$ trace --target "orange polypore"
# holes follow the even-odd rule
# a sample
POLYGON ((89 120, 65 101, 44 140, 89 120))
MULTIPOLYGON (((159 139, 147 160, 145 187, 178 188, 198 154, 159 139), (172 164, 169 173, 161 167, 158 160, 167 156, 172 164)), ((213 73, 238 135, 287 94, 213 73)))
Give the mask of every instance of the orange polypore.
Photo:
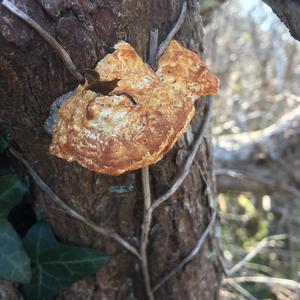
POLYGON ((52 142, 50 146, 50 153, 68 161, 75 161, 92 171, 113 175, 119 175, 127 171, 138 169, 154 163, 161 159, 172 147, 177 140, 185 131, 195 112, 194 101, 203 95, 215 94, 218 90, 218 80, 201 60, 197 54, 183 47, 173 40, 159 61, 156 73, 146 64, 128 43, 121 42, 116 45, 113 53, 106 56, 98 64, 95 69, 100 75, 101 80, 108 81, 119 79, 117 86, 108 96, 86 89, 87 84, 78 86, 76 94, 68 100, 59 111, 59 120, 54 128, 52 142), (129 98, 134 99, 134 104, 129 98))

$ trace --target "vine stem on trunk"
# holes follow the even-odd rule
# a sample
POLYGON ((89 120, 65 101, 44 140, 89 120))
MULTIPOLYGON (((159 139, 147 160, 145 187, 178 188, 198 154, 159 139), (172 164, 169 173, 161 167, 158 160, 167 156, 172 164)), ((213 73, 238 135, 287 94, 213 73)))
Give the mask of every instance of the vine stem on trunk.
MULTIPOLYGON (((151 280, 148 262, 147 249, 148 242, 149 238, 149 232, 148 227, 144 226, 145 222, 145 218, 149 217, 147 212, 151 206, 151 192, 150 183, 149 168, 148 166, 142 169, 142 179, 144 198, 144 207, 143 222, 141 230, 142 231, 141 235, 141 239, 140 254, 141 258, 142 270, 144 278, 146 291, 149 300, 155 300, 154 295, 152 291, 151 284, 151 280)), ((151 66, 154 66, 156 60, 156 56, 158 45, 158 29, 153 29, 155 30, 151 30, 150 34, 148 62, 151 66)))
POLYGON ((171 41, 179 30, 183 23, 185 19, 187 11, 187 3, 186 0, 183 4, 179 18, 178 17, 177 21, 169 33, 166 38, 160 45, 155 58, 156 58, 156 60, 162 55, 170 43, 171 41))
MULTIPOLYGON (((170 196, 174 194, 189 173, 191 167, 205 133, 208 127, 210 119, 211 119, 213 103, 213 98, 209 96, 205 111, 204 119, 195 140, 191 151, 185 163, 178 176, 177 176, 169 190, 164 194, 155 200, 149 209, 148 213, 151 218, 154 210, 167 200, 170 196)), ((206 180, 203 172, 200 167, 199 167, 202 178, 206 185, 206 191, 208 196, 210 207, 212 212, 212 216, 210 221, 203 233, 199 235, 195 245, 186 257, 185 257, 176 265, 153 287, 152 291, 155 292, 166 282, 178 272, 198 254, 202 248, 211 231, 216 220, 217 214, 215 199, 211 188, 206 180)), ((150 223, 146 224, 148 225, 150 230, 151 223, 151 219, 149 217, 145 219, 150 223)))
MULTIPOLYGON (((156 199, 144 213, 142 228, 141 246, 141 250, 146 251, 148 240, 149 235, 151 228, 152 218, 154 210, 162 204, 177 191, 189 173, 191 167, 205 133, 209 125, 212 113, 213 102, 213 98, 210 96, 208 96, 206 107, 204 115, 204 119, 199 130, 191 151, 183 167, 173 182, 170 188, 161 196, 156 199)), ((179 268, 175 267, 176 271, 175 272, 171 271, 172 274, 166 275, 169 277, 161 280, 164 282, 158 284, 152 289, 152 293, 158 289, 161 285, 171 277, 188 262, 191 260, 190 258, 185 260, 183 264, 179 263, 180 267, 179 268)), ((206 237, 207 237, 215 220, 215 216, 214 215, 213 220, 208 226, 209 230, 203 234, 205 236, 204 240, 200 243, 202 237, 200 237, 196 244, 195 248, 199 251, 206 237), (196 246, 200 244, 200 246, 200 247, 196 246)), ((150 185, 149 180, 149 174, 148 176, 142 177, 143 181, 143 186, 147 184, 146 180, 148 181, 148 185, 150 185)), ((148 264, 146 261, 145 265, 148 269, 143 269, 143 273, 144 272, 148 271, 147 277, 150 281, 149 269, 148 268, 148 264)), ((142 259, 142 265, 147 258, 146 254, 141 253, 142 259)), ((147 198, 147 206, 149 202, 147 198)), ((193 249, 191 253, 194 253, 193 249)), ((195 255, 191 256, 194 257, 195 255)), ((145 194, 145 188, 144 191, 145 194)), ((150 201, 151 204, 151 198, 150 201)))
POLYGON ((195 245, 188 255, 183 259, 168 273, 153 287, 153 292, 155 292, 166 282, 178 272, 199 253, 202 248, 202 247, 208 236, 211 231, 216 219, 217 213, 218 212, 214 211, 211 219, 205 230, 199 237, 195 245))
POLYGON ((116 232, 110 229, 96 225, 95 223, 81 215, 68 205, 55 193, 51 189, 34 170, 21 154, 13 148, 9 146, 9 152, 18 160, 24 165, 34 181, 40 189, 44 191, 49 197, 51 199, 57 204, 64 209, 65 212, 72 217, 85 224, 96 232, 97 232, 106 237, 112 238, 131 253, 136 256, 141 261, 141 257, 137 250, 116 232))
MULTIPOLYGON (((144 220, 143 221, 141 239, 140 254, 141 258, 142 270, 144 278, 146 291, 148 296, 149 300, 154 300, 154 295, 152 291, 151 284, 151 280, 148 262, 147 249, 148 242, 149 238, 149 233, 144 225, 144 220)), ((151 205, 151 196, 150 185, 149 168, 148 166, 142 169, 142 179, 144 195, 144 219, 148 217, 147 212, 151 205)))
POLYGON ((153 202, 147 213, 151 213, 158 207, 171 197, 178 189, 189 173, 191 167, 200 145, 204 136, 209 125, 212 113, 213 104, 213 100, 212 96, 207 96, 207 102, 204 114, 204 120, 203 120, 193 145, 190 153, 183 167, 172 183, 170 188, 162 195, 155 200, 153 202))
POLYGON ((84 81, 84 77, 82 75, 77 69, 66 50, 45 30, 36 22, 30 17, 14 5, 14 4, 7 0, 3 0, 2 5, 4 6, 11 12, 15 15, 22 19, 25 23, 35 30, 46 42, 55 50, 62 60, 69 71, 79 82, 83 82, 84 81))
MULTIPOLYGON (((151 192, 150 183, 149 168, 148 166, 142 169, 142 179, 144 195, 144 211, 143 218, 141 239, 140 254, 142 259, 141 264, 145 283, 146 291, 149 300, 154 300, 154 292, 151 287, 151 279, 148 262, 147 249, 149 238, 150 228, 151 230, 152 214, 153 210, 151 210, 151 192)), ((150 34, 148 62, 153 68, 155 65, 157 60, 163 53, 166 49, 173 38, 180 28, 184 21, 186 15, 187 9, 187 3, 184 1, 181 11, 180 15, 177 21, 169 33, 164 41, 158 46, 158 29, 155 29, 150 32, 150 34)))

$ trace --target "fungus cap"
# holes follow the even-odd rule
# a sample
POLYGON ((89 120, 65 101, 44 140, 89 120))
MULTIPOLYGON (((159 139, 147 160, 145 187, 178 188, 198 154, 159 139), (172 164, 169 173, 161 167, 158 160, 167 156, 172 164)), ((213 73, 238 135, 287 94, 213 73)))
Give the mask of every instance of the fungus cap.
POLYGON ((195 112, 194 101, 202 95, 215 94, 218 89, 218 79, 208 69, 197 54, 183 47, 173 40, 159 61, 156 73, 143 61, 130 44, 123 42, 116 43, 114 52, 105 56, 97 65, 95 69, 100 75, 101 80, 107 81, 119 79, 117 86, 109 95, 104 96, 91 90, 85 90, 87 84, 78 86, 75 95, 68 100, 59 111, 59 122, 54 126, 52 141, 50 147, 51 154, 70 161, 75 161, 92 171, 112 175, 119 175, 127 171, 138 169, 154 163, 161 159, 172 147, 177 140, 185 131, 195 112), (131 102, 130 97, 138 104, 131 102))

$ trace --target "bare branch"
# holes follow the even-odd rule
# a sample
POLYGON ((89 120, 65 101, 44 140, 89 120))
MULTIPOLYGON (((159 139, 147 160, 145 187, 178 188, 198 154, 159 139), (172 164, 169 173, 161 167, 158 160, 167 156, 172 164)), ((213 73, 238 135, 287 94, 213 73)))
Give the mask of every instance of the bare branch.
POLYGON ((299 181, 297 170, 294 166, 299 157, 298 152, 292 150, 297 148, 297 143, 299 140, 300 116, 300 108, 297 107, 282 116, 272 125, 260 130, 219 136, 214 142, 214 158, 218 169, 216 173, 217 177, 218 190, 222 192, 235 191, 248 191, 256 193, 271 193, 279 191, 289 193, 299 198, 300 196, 300 189, 296 186, 299 181))
POLYGON ((287 235, 285 234, 281 234, 277 235, 269 236, 261 240, 245 257, 239 262, 231 268, 231 269, 227 271, 227 275, 230 276, 231 276, 238 271, 248 262, 258 254, 261 250, 269 245, 270 241, 277 240, 282 240, 287 238, 287 235))
POLYGON ((228 283, 233 281, 242 283, 243 282, 263 283, 272 286, 281 285, 287 288, 293 289, 297 290, 300 289, 300 283, 297 282, 293 280, 281 278, 272 277, 264 276, 240 276, 242 277, 226 278, 222 281, 225 283, 228 283))
POLYGON ((156 56, 156 61, 162 55, 168 46, 171 41, 174 37, 182 25, 185 19, 187 11, 187 2, 184 2, 182 8, 180 15, 176 23, 172 29, 168 34, 165 40, 160 44, 159 49, 156 56))
POLYGON ((272 125, 260 130, 254 131, 223 135, 218 137, 214 143, 214 154, 218 162, 230 164, 235 161, 240 164, 246 161, 251 161, 253 157, 257 157, 259 155, 265 157, 269 157, 273 159, 280 158, 281 152, 283 152, 285 148, 291 145, 290 143, 299 136, 300 118, 300 107, 296 107, 296 108, 285 114, 272 125))
POLYGON ((52 190, 41 178, 33 169, 27 161, 23 157, 21 154, 11 147, 9 147, 9 152, 16 158, 24 165, 35 182, 49 197, 51 199, 61 207, 65 210, 66 213, 71 216, 85 224, 92 229, 106 237, 112 238, 131 253, 136 256, 141 261, 141 257, 135 248, 131 245, 117 233, 110 229, 105 228, 97 225, 93 222, 87 219, 78 213, 72 208, 62 201, 52 190))
POLYGON ((229 285, 233 287, 236 291, 243 295, 246 299, 251 300, 259 300, 251 294, 249 292, 236 282, 235 281, 231 281, 227 283, 229 284, 229 285))
POLYGON ((37 23, 30 17, 24 13, 24 12, 17 8, 14 4, 7 0, 3 0, 2 5, 4 6, 15 15, 22 19, 23 21, 31 27, 50 45, 58 54, 63 61, 65 65, 72 75, 80 82, 84 81, 84 77, 78 72, 76 67, 71 59, 69 55, 63 47, 45 30, 37 23))
MULTIPOLYGON (((290 217, 293 213, 296 207, 292 201, 284 201, 284 204, 286 212, 287 217, 285 222, 287 232, 288 248, 289 254, 288 254, 290 266, 290 270, 292 277, 295 281, 299 281, 298 268, 297 258, 298 254, 297 248, 295 243, 294 243, 292 238, 294 234, 294 230, 291 218, 290 217)), ((298 298, 300 298, 300 293, 298 293, 298 298)))
MULTIPOLYGON (((264 185, 266 191, 268 187, 272 191, 281 191, 289 193, 293 195, 300 200, 300 190, 293 186, 283 181, 279 182, 273 179, 268 178, 260 176, 257 174, 253 174, 249 172, 243 172, 236 170, 225 168, 215 170, 215 174, 219 179, 221 176, 230 177, 236 179, 237 181, 235 184, 236 190, 239 190, 241 186, 241 188, 248 191, 256 190, 260 190, 259 186, 264 185), (251 179, 251 182, 248 180, 251 179), (239 184, 240 181, 240 186, 239 184)), ((224 184, 225 180, 222 184, 224 184)))
POLYGON ((281 20, 287 27, 289 30, 291 34, 295 39, 300 40, 300 31, 298 21, 300 10, 299 2, 296 0, 288 1, 288 2, 277 0, 262 0, 267 4, 268 4, 281 20))

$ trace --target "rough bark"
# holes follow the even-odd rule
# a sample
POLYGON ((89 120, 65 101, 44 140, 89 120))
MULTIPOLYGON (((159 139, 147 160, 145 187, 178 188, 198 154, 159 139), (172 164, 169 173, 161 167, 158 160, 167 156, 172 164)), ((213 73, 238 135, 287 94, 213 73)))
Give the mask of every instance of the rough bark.
POLYGON ((296 196, 300 196, 299 184, 300 180, 300 155, 299 151, 300 137, 300 108, 297 108, 283 116, 273 125, 262 130, 246 133, 227 135, 219 137, 215 144, 214 151, 216 163, 216 171, 218 187, 218 191, 249 191, 259 193, 266 193, 274 191, 280 191, 287 192, 296 196))
MULTIPOLYGON (((143 207, 140 171, 132 172, 118 177, 106 176, 91 172, 74 163, 69 163, 49 155, 48 150, 50 138, 43 129, 43 123, 48 115, 50 106, 56 98, 74 88, 78 84, 64 66, 59 58, 34 31, 0 5, 0 123, 1 130, 10 136, 24 154, 32 166, 62 199, 82 214, 97 223, 114 229, 130 242, 138 244, 143 207), (118 193, 122 186, 129 187, 127 192, 118 193)), ((147 55, 149 32, 154 27, 159 28, 160 40, 164 38, 179 14, 183 1, 159 0, 128 0, 124 1, 110 0, 91 1, 87 0, 41 0, 37 1, 23 0, 15 0, 16 5, 29 15, 58 40, 68 52, 79 69, 92 68, 110 49, 120 39, 128 40, 145 59, 147 55)), ((142 277, 137 260, 121 248, 113 241, 96 234, 85 226, 69 217, 48 199, 39 189, 34 188, 34 203, 43 213, 61 241, 105 250, 111 257, 110 262, 93 277, 80 281, 59 294, 58 299, 122 299, 133 295, 138 299, 146 299, 142 277)), ((209 220, 209 204, 204 192, 206 187, 198 168, 195 164, 180 190, 160 208, 156 211, 150 238, 149 253, 152 282, 154 284, 184 256, 192 249, 199 233, 203 231, 209 220)), ((217 299, 220 278, 219 270, 208 254, 213 251, 213 242, 209 239, 201 253, 176 276, 167 282, 156 294, 156 299, 217 299)), ((165 191, 180 168, 189 146, 184 137, 177 146, 160 162, 150 168, 152 190, 154 198, 165 191)), ((202 50, 202 30, 201 19, 194 1, 190 1, 186 20, 177 37, 180 42, 198 52, 202 50)), ((211 144, 209 134, 198 152, 197 161, 202 165, 209 184, 212 184, 212 167, 211 144)), ((193 123, 193 131, 198 130, 204 105, 199 104, 198 111, 193 123)))

